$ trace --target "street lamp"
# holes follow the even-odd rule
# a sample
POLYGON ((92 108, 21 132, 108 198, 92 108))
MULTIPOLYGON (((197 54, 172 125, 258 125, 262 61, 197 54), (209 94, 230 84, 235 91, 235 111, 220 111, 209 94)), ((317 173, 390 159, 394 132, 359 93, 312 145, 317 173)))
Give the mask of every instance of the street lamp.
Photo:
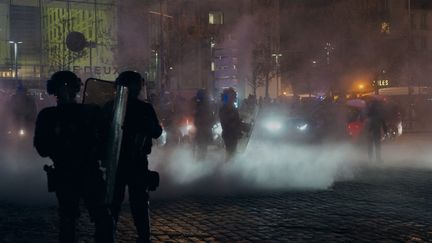
POLYGON ((19 41, 20 42, 13 41, 9 41, 9 43, 14 45, 14 67, 15 77, 17 80, 18 76, 18 61, 17 63, 18 55, 18 44, 20 44, 23 42, 19 41))
POLYGON ((280 75, 280 65, 279 58, 283 55, 280 53, 273 53, 272 56, 273 57, 275 58, 276 66, 276 99, 279 95, 279 91, 280 75))

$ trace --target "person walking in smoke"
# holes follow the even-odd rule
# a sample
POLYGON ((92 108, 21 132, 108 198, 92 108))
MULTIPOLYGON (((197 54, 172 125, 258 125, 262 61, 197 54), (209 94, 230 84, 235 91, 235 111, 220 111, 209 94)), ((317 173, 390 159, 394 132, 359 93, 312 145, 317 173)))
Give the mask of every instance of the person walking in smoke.
POLYGON ((378 162, 382 162, 381 151, 381 146, 382 130, 386 135, 387 131, 387 127, 378 101, 374 100, 369 104, 367 112, 366 127, 366 135, 368 150, 368 156, 370 161, 372 161, 375 153, 375 157, 378 162))
POLYGON ((241 121, 238 109, 235 105, 235 103, 237 96, 236 91, 231 87, 223 90, 222 97, 221 95, 222 102, 222 106, 219 111, 219 115, 220 121, 222 128, 222 137, 224 141, 226 153, 226 161, 231 160, 235 153, 237 148, 238 141, 242 136, 242 132, 246 130, 247 126, 241 121))
MULTIPOLYGON (((150 227, 148 207, 149 203, 149 191, 155 190, 159 182, 159 178, 157 172, 149 171, 147 155, 151 153, 152 140, 157 138, 162 134, 162 129, 154 109, 151 104, 138 99, 144 80, 139 73, 132 71, 125 71, 120 74, 116 80, 116 84, 128 87, 128 97, 125 117, 123 125, 123 133, 117 172, 116 182, 111 210, 115 224, 117 224, 121 207, 125 194, 125 187, 128 186, 129 197, 131 210, 138 236, 137 242, 150 242, 150 227)), ((108 103, 105 108, 112 107, 113 103, 108 103)))
POLYGON ((203 160, 206 158, 207 150, 208 145, 212 142, 212 129, 214 122, 214 115, 210 105, 210 101, 207 90, 203 89, 198 89, 195 99, 195 107, 194 122, 196 130, 195 139, 196 146, 197 150, 197 160, 203 160))
POLYGON ((27 94, 27 90, 21 83, 17 87, 15 94, 11 96, 6 105, 7 109, 10 109, 11 113, 12 123, 22 126, 26 128, 32 128, 35 122, 37 111, 36 102, 34 98, 27 94))
POLYGON ((46 108, 40 111, 37 117, 34 136, 34 146, 41 157, 50 157, 55 167, 45 165, 45 169, 48 174, 48 181, 49 191, 55 191, 59 207, 58 211, 60 219, 59 232, 59 239, 61 243, 76 242, 75 235, 76 220, 79 216, 79 201, 83 199, 95 224, 95 243, 106 243, 113 242, 113 222, 108 207, 104 202, 106 188, 99 162, 101 151, 98 145, 103 144, 105 127, 102 110, 96 106, 80 104, 76 103, 76 95, 80 91, 81 81, 75 74, 69 71, 60 71, 53 74, 51 79, 47 81, 47 93, 57 97, 57 106, 46 108))

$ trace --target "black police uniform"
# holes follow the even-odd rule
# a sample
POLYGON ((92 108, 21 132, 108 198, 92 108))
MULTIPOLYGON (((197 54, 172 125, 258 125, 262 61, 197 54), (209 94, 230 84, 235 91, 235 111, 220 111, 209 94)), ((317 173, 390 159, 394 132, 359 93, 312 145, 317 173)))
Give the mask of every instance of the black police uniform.
POLYGON ((196 109, 194 117, 194 122, 196 130, 196 137, 195 139, 198 150, 197 153, 197 159, 205 159, 207 152, 207 147, 212 141, 212 127, 214 123, 214 116, 209 103, 205 101, 201 101, 196 103, 196 109))
MULTIPOLYGON (((149 181, 148 172, 149 174, 147 155, 151 153, 152 142, 152 138, 158 138, 163 131, 152 105, 149 103, 141 101, 136 98, 130 98, 128 99, 123 129, 123 135, 116 180, 116 185, 113 198, 113 203, 111 211, 115 221, 117 223, 125 192, 125 187, 128 186, 130 206, 132 214, 139 238, 137 242, 146 242, 150 241, 150 228, 148 208, 149 195, 148 193, 149 181)), ((107 107, 113 106, 111 102, 107 107)))
POLYGON ((19 91, 11 97, 8 103, 7 108, 11 110, 12 120, 17 124, 22 126, 23 125, 27 127, 33 127, 37 113, 36 103, 33 97, 29 96, 23 91, 19 91))
POLYGON ((233 106, 227 105, 223 105, 219 111, 219 115, 222 129, 222 137, 224 141, 228 159, 232 157, 235 152, 237 147, 238 141, 241 138, 244 124, 241 121, 238 109, 233 106))
POLYGON ((95 234, 96 242, 106 243, 113 242, 113 222, 107 207, 104 202, 106 188, 102 172, 99 166, 100 150, 98 146, 102 146, 103 136, 103 114, 100 108, 95 106, 74 103, 70 104, 62 104, 55 107, 49 107, 42 110, 38 115, 35 128, 34 145, 41 157, 50 157, 54 163, 55 169, 55 190, 59 205, 60 227, 60 242, 75 242, 75 228, 76 220, 79 216, 79 200, 83 199, 91 217, 95 224, 95 234))
POLYGON ((382 136, 381 129, 383 129, 385 134, 386 132, 387 134, 387 127, 384 119, 381 114, 377 111, 373 110, 368 113, 367 123, 366 126, 367 132, 368 148, 368 152, 369 160, 371 160, 372 161, 374 153, 377 161, 380 162, 382 161, 381 154, 381 140, 382 136))

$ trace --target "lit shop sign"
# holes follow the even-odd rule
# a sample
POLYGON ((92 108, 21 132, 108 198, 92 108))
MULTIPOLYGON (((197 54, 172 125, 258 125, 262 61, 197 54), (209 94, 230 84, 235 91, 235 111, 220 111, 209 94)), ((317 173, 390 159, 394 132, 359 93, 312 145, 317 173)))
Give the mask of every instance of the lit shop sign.
POLYGON ((381 87, 386 87, 390 86, 390 81, 387 79, 379 79, 381 80, 376 80, 373 82, 374 86, 381 87))
POLYGON ((57 71, 64 70, 68 70, 77 73, 93 74, 100 75, 110 75, 119 74, 119 70, 118 67, 110 66, 72 66, 63 68, 60 66, 50 66, 42 65, 40 66, 36 65, 33 67, 35 72, 36 72, 40 69, 40 73, 53 73, 57 71))

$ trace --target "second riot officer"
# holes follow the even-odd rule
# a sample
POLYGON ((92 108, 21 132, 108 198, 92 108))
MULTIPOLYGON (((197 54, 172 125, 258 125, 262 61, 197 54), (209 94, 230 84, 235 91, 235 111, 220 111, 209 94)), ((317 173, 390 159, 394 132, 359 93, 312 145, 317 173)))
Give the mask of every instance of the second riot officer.
POLYGON ((58 211, 60 218, 60 243, 76 242, 75 235, 76 221, 79 216, 79 201, 83 199, 95 224, 95 234, 96 242, 101 243, 113 242, 113 235, 112 231, 113 225, 112 219, 109 214, 108 206, 104 204, 105 192, 105 184, 99 162, 101 155, 101 150, 99 145, 103 144, 104 131, 103 116, 102 110, 96 106, 80 104, 76 103, 76 96, 80 89, 81 81, 75 74, 69 71, 59 71, 52 75, 51 79, 47 81, 47 92, 57 97, 57 106, 42 109, 37 117, 34 138, 34 145, 38 153, 43 157, 48 157, 54 162, 54 166, 44 167, 48 173, 48 183, 49 191, 55 191, 59 207, 58 211))
POLYGON ((386 135, 387 131, 387 126, 385 120, 383 116, 383 112, 381 106, 379 102, 374 100, 369 104, 367 114, 366 125, 368 152, 369 160, 372 161, 375 157, 378 162, 382 162, 381 151, 381 146, 382 130, 386 135))
POLYGON ((237 145, 239 140, 242 136, 242 134, 247 128, 246 124, 241 121, 238 109, 235 105, 235 103, 237 96, 236 92, 232 87, 224 89, 221 97, 222 101, 222 106, 219 111, 219 115, 220 121, 222 128, 222 137, 224 141, 226 153, 226 161, 230 160, 234 155, 237 149, 237 145))
MULTIPOLYGON (((149 191, 154 190, 158 182, 158 176, 156 172, 149 171, 147 155, 151 153, 152 139, 158 138, 162 134, 162 129, 154 109, 151 104, 138 99, 144 80, 139 73, 132 71, 125 71, 120 74, 116 80, 116 84, 128 87, 128 97, 125 117, 123 127, 123 134, 119 161, 117 171, 116 183, 111 210, 116 224, 117 223, 122 203, 124 199, 126 186, 128 187, 130 206, 138 236, 137 242, 150 242, 150 227, 148 207, 149 203, 149 191)), ((107 107, 111 106, 107 103, 107 107)))
POLYGON ((204 89, 200 89, 197 93, 195 100, 195 107, 194 122, 196 130, 195 140, 197 148, 197 160, 203 160, 206 158, 207 150, 208 145, 212 142, 213 137, 212 133, 212 129, 214 122, 214 117, 207 91, 204 89))

